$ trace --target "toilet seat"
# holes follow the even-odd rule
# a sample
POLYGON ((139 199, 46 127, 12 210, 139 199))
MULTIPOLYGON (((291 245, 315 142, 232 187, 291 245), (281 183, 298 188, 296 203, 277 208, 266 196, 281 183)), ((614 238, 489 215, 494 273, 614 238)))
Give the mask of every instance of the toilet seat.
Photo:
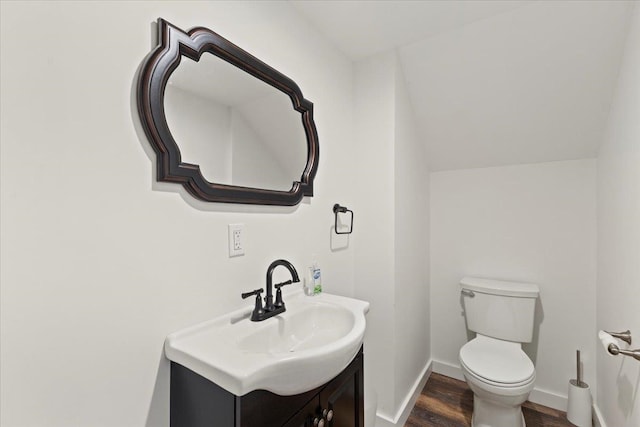
POLYGON ((519 343, 504 341, 484 336, 479 334, 476 338, 465 344, 460 350, 459 359, 467 372, 479 381, 498 387, 510 388, 523 386, 534 381, 535 377, 535 369, 532 362, 522 350, 519 343))

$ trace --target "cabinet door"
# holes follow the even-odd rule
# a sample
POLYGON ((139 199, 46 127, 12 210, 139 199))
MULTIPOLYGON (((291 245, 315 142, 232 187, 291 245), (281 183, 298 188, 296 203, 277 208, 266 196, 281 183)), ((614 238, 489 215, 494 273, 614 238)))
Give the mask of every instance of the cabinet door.
POLYGON ((320 394, 320 399, 321 413, 327 421, 326 427, 364 427, 363 357, 361 353, 354 361, 347 370, 329 384, 320 394))
POLYGON ((209 427, 213 425, 217 427, 232 427, 236 426, 234 410, 235 404, 235 399, 233 395, 212 382, 177 363, 171 361, 170 386, 170 427, 209 427))
POLYGON ((318 388, 301 394, 289 396, 280 396, 264 390, 257 390, 241 397, 238 397, 236 401, 237 420, 239 420, 235 427, 280 427, 284 425, 295 415, 311 401, 315 401, 315 406, 318 406, 318 394, 321 388, 318 388))
POLYGON ((314 418, 320 419, 318 415, 319 411, 319 400, 317 396, 308 403, 290 419, 282 427, 318 427, 314 425, 314 418))

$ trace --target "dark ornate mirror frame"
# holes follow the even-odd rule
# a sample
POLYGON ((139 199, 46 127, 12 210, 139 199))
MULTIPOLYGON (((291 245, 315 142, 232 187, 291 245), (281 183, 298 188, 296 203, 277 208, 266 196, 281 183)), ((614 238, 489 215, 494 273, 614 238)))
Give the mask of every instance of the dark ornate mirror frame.
POLYGON ((294 206, 305 196, 313 196, 313 181, 318 167, 319 149, 317 133, 313 117, 313 104, 304 98, 297 83, 209 29, 198 27, 185 32, 160 18, 157 23, 158 31, 158 46, 143 60, 137 84, 137 105, 142 127, 156 154, 157 166, 157 180, 182 184, 189 193, 198 199, 209 202, 294 206), (170 76, 180 63, 182 55, 197 62, 204 52, 209 52, 281 91, 290 97, 294 109, 300 113, 307 140, 308 152, 306 166, 299 181, 293 181, 290 191, 282 191, 236 186, 209 182, 203 176, 198 165, 182 162, 180 150, 169 129, 165 115, 164 100, 165 89, 170 76))

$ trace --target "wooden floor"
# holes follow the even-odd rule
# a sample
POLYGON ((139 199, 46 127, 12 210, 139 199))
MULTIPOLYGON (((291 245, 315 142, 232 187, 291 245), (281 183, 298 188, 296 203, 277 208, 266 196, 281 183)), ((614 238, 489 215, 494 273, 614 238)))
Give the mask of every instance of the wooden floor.
MULTIPOLYGON (((432 373, 416 403, 404 427, 470 427, 473 408, 473 394, 465 382, 434 373, 432 373)), ((567 421, 565 412, 528 402, 523 405, 523 412, 527 427, 570 427, 574 425, 567 421)))

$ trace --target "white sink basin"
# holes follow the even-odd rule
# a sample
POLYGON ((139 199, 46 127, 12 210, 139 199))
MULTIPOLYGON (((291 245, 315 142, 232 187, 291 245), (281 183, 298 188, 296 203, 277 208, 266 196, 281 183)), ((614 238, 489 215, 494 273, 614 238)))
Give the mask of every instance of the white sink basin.
POLYGON ((365 316, 369 309, 369 302, 324 293, 313 297, 304 296, 301 291, 284 299, 288 310, 276 316, 260 322, 250 322, 249 317, 253 307, 249 307, 185 329, 169 335, 165 342, 165 354, 169 359, 186 367, 217 384, 233 394, 241 396, 254 390, 263 389, 281 395, 292 395, 307 391, 326 383, 344 369, 358 352, 363 339, 366 325, 365 316))

